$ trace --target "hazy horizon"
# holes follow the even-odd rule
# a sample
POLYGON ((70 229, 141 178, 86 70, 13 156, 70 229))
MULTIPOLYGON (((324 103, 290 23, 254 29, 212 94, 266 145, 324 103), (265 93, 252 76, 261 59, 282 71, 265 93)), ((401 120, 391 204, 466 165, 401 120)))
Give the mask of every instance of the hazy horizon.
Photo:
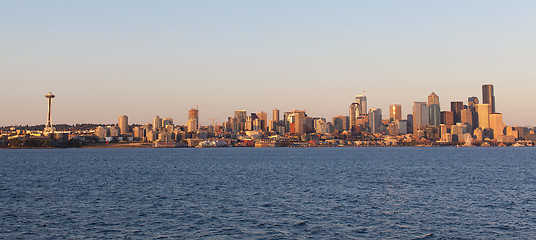
POLYGON ((52 107, 52 124, 101 123, 116 123, 120 115, 128 115, 130 124, 149 124, 155 116, 174 118, 175 124, 186 124, 188 109, 199 105, 201 125, 224 121, 238 109, 254 112, 265 111, 270 119, 272 109, 277 108, 282 112, 294 109, 306 109, 309 116, 331 119, 334 115, 348 115, 348 108, 356 95, 366 92, 369 108, 381 108, 384 119, 389 117, 388 108, 390 104, 402 104, 403 118, 412 111, 413 101, 426 101, 431 91, 440 96, 441 110, 450 110, 450 101, 463 101, 466 105, 468 96, 475 96, 482 100, 481 85, 491 83, 495 86, 496 110, 502 114, 506 125, 536 126, 536 110, 531 101, 536 84, 536 34, 534 30, 536 1, 460 1, 438 2, 422 1, 404 2, 394 1, 372 2, 342 1, 279 1, 261 2, 239 1, 161 1, 155 2, 133 1, 100 1, 84 2, 52 1, 3 2, 0 17, 2 44, 0 48, 0 76, 4 90, 0 101, 2 112, 0 126, 45 124, 47 105, 44 95, 51 91, 56 95, 52 107))

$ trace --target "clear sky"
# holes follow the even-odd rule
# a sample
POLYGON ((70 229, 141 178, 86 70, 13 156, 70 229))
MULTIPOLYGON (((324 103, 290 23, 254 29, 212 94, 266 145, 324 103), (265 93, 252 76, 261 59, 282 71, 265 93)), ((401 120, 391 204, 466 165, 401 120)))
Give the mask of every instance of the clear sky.
POLYGON ((249 1, 8 1, 0 2, 0 78, 2 90, 0 97, 0 126, 45 124, 46 114, 46 93, 52 91, 56 96, 53 102, 53 123, 116 123, 119 115, 128 114, 130 123, 149 123, 156 115, 173 118, 178 125, 186 122, 188 108, 200 104, 200 123, 223 122, 238 109, 257 112, 262 110, 270 114, 274 107, 282 110, 306 109, 309 116, 325 117, 329 122, 334 115, 348 115, 348 108, 355 95, 366 91, 370 107, 382 108, 384 117, 388 117, 388 105, 394 103, 402 104, 404 116, 411 112, 413 101, 425 101, 432 90, 439 95, 442 109, 450 110, 450 101, 461 100, 466 102, 469 95, 481 98, 481 84, 494 84, 498 112, 502 112, 505 123, 513 125, 536 125, 536 1, 496 1, 492 0, 470 1, 315 1, 311 0, 249 1))

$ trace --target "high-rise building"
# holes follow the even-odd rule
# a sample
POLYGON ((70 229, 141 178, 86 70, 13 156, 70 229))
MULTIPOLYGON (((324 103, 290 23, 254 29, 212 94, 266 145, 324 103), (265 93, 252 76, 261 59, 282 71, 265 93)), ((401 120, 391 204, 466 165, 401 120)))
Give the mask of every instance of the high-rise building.
POLYGON ((489 115, 490 123, 490 127, 493 131, 493 135, 494 139, 496 139, 504 135, 503 130, 504 132, 504 125, 501 113, 493 113, 489 115))
POLYGON ((156 116, 153 120, 153 130, 156 130, 154 131, 161 129, 162 127, 162 119, 158 116, 156 116))
POLYGON ((288 116, 288 121, 290 125, 290 132, 293 133, 301 134, 305 133, 306 129, 306 126, 305 121, 306 115, 305 111, 295 110, 293 110, 288 116))
POLYGON ((173 119, 171 118, 165 118, 161 121, 163 122, 163 127, 165 128, 169 125, 173 125, 173 119))
POLYGON ((468 97, 468 106, 471 111, 475 111, 476 105, 477 104, 479 104, 479 101, 477 97, 471 96, 472 97, 468 97))
POLYGON ((262 111, 257 113, 257 117, 259 118, 260 124, 260 130, 265 130, 267 126, 267 113, 262 111))
POLYGON ((274 109, 273 112, 273 118, 272 120, 276 122, 280 121, 279 110, 280 109, 274 109))
POLYGON ((472 132, 473 130, 473 120, 472 111, 469 109, 464 109, 462 110, 461 111, 461 116, 460 121, 461 123, 466 125, 467 127, 467 132, 472 132))
POLYGON ((435 94, 435 92, 432 92, 428 97, 428 106, 431 105, 435 104, 439 105, 440 104, 438 95, 435 94))
POLYGON ((382 114, 381 109, 373 108, 371 108, 369 112, 369 125, 371 132, 371 133, 375 134, 380 132, 380 128, 382 125, 382 114))
POLYGON ((494 88, 492 84, 486 84, 482 86, 482 103, 485 104, 490 104, 490 114, 493 113, 495 113, 495 103, 494 88))
POLYGON ((472 116, 472 129, 475 129, 479 127, 478 124, 478 115, 476 109, 476 105, 480 103, 479 102, 478 98, 473 96, 468 98, 468 107, 471 112, 472 116))
POLYGON ((463 102, 461 101, 455 101, 451 102, 451 110, 454 114, 454 122, 455 124, 459 122, 461 122, 461 112, 463 108, 463 102))
POLYGON ((119 116, 118 124, 120 129, 120 134, 123 135, 128 133, 128 117, 125 115, 121 115, 123 116, 119 116))
POLYGON ((449 130, 451 126, 454 125, 454 113, 451 111, 442 111, 441 114, 441 124, 445 124, 448 129, 449 127, 449 130))
POLYGON ((440 107, 439 96, 434 93, 436 92, 432 92, 428 97, 428 104, 427 102, 429 113, 429 124, 432 125, 439 125, 440 123, 440 107))
POLYGON ((187 123, 188 132, 195 132, 198 130, 199 126, 199 110, 197 109, 192 109, 194 108, 190 109, 188 113, 189 119, 187 123))
POLYGON ((366 115, 368 109, 367 108, 367 97, 363 95, 356 95, 355 99, 355 103, 358 103, 359 107, 358 108, 358 116, 366 115))
POLYGON ((478 124, 480 128, 485 129, 491 128, 490 127, 489 117, 491 113, 491 105, 489 104, 477 104, 476 107, 478 115, 478 120, 479 124, 478 124))
POLYGON ((389 108, 390 117, 390 121, 398 121, 402 120, 401 116, 402 114, 401 109, 401 105, 399 104, 391 104, 389 108))
POLYGON ((241 122, 245 122, 247 117, 247 113, 246 110, 236 110, 235 113, 235 118, 236 118, 241 122))
POLYGON ((418 130, 423 129, 424 129, 424 127, 429 125, 429 110, 426 102, 414 102, 413 111, 413 133, 416 134, 418 130))
POLYGON ((334 126, 336 131, 341 132, 342 132, 349 129, 349 118, 348 116, 344 116, 338 115, 334 117, 333 117, 332 121, 333 125, 334 126))

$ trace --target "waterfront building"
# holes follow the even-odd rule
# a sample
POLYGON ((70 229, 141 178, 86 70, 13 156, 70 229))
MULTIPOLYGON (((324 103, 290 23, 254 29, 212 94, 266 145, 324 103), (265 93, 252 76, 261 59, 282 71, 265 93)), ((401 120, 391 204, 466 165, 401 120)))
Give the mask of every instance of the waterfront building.
POLYGON ((402 120, 401 116, 402 114, 401 109, 401 105, 399 104, 391 104, 389 108, 390 117, 390 121, 398 121, 402 120))
POLYGON ((112 137, 118 137, 120 135, 120 131, 119 127, 115 126, 108 126, 109 135, 107 136, 112 137))
POLYGON ((463 136, 466 132, 467 134, 467 128, 465 124, 460 123, 456 123, 456 125, 451 126, 451 132, 453 140, 453 141, 464 142, 463 136))
POLYGON ((463 102, 461 101, 455 101, 451 102, 451 111, 453 112, 454 122, 455 124, 459 122, 461 122, 461 112, 463 108, 463 102))
POLYGON ((489 113, 495 113, 495 105, 494 86, 491 84, 486 84, 482 86, 482 103, 485 104, 490 104, 490 109, 489 113))
POLYGON ((98 126, 95 130, 95 135, 100 139, 104 139, 108 136, 108 132, 107 128, 100 126, 98 126))
POLYGON ((492 129, 493 133, 493 138, 496 139, 497 139, 505 134, 503 133, 504 129, 504 125, 502 115, 501 113, 493 113, 489 115, 490 123, 490 128, 492 129))
POLYGON ((475 141, 482 142, 484 138, 482 129, 480 128, 475 128, 473 132, 473 136, 475 141))
POLYGON ((427 102, 429 113, 429 125, 439 125, 441 121, 440 120, 440 107, 439 96, 432 92, 428 97, 428 104, 427 102))
POLYGON ((137 139, 143 139, 144 137, 144 131, 143 127, 139 127, 137 126, 133 128, 133 137, 137 139))
POLYGON ((429 110, 427 105, 426 102, 414 102, 413 111, 413 133, 418 133, 416 132, 420 129, 424 129, 424 127, 429 125, 429 110))
POLYGON ((120 129, 120 134, 123 135, 127 134, 129 132, 128 129, 128 117, 125 115, 121 115, 123 116, 119 116, 118 124, 120 129))
POLYGON ((371 108, 369 112, 369 126, 371 133, 375 134, 380 132, 380 129, 382 125, 382 114, 381 109, 373 108, 371 108))
POLYGON ((476 104, 476 107, 478 115, 478 120, 479 124, 478 124, 480 128, 485 129, 490 128, 489 120, 489 116, 492 110, 490 104, 476 104))
POLYGON ((156 130, 154 131, 161 129, 162 127, 162 119, 158 116, 156 116, 153 120, 153 130, 156 130))

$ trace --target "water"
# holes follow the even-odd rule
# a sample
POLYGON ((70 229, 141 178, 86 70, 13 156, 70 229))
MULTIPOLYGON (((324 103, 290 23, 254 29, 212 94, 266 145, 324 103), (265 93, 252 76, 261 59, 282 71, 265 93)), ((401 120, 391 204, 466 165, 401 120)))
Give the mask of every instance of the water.
POLYGON ((417 239, 533 238, 536 234, 536 148, 263 148, 228 148, 224 149, 61 149, 39 150, 0 150, 0 238, 12 239, 53 238, 181 238, 231 239, 240 238, 255 239, 294 238, 337 239, 390 238, 417 239))

